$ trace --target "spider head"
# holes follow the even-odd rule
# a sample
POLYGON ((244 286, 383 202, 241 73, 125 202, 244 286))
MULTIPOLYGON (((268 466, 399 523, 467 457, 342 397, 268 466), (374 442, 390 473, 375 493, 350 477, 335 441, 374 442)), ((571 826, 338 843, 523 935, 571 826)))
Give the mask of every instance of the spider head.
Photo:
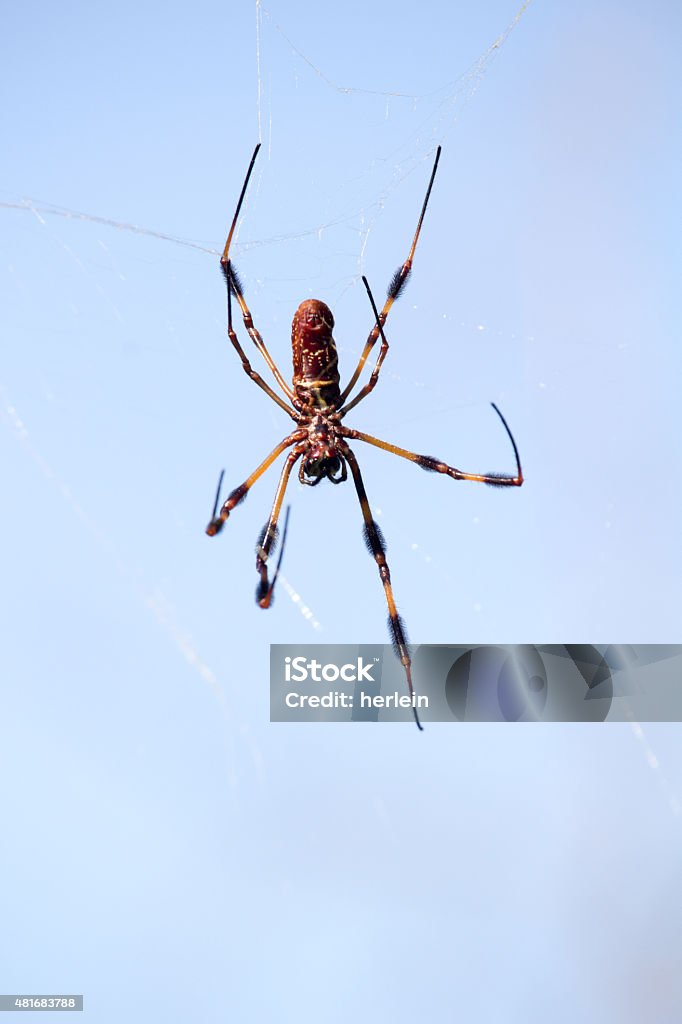
POLYGON ((326 477, 331 482, 335 484, 345 481, 347 476, 345 462, 336 454, 318 457, 314 455, 301 463, 301 470, 298 477, 302 483, 314 486, 326 477))

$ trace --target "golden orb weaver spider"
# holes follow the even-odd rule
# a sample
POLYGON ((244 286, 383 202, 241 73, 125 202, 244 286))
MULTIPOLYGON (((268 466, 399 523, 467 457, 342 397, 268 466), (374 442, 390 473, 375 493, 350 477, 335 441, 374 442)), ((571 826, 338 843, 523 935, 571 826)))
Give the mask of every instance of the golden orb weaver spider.
POLYGON ((245 481, 230 493, 218 511, 223 474, 221 472, 212 517, 205 532, 212 537, 221 530, 233 509, 245 498, 249 490, 284 451, 291 448, 283 467, 268 521, 258 539, 256 567, 260 578, 255 598, 262 609, 270 606, 280 562, 270 582, 267 563, 277 539, 280 512, 292 469, 300 459, 298 476, 301 483, 315 487, 325 476, 333 485, 346 481, 349 466, 362 511, 365 542, 378 567, 388 607, 390 632, 396 652, 404 668, 415 722, 422 729, 415 704, 410 655, 403 621, 397 611, 382 533, 372 515, 357 459, 347 442, 359 440, 412 462, 425 470, 442 473, 456 480, 470 480, 497 486, 521 486, 523 478, 517 446, 507 422, 495 403, 491 403, 506 430, 516 458, 515 475, 466 473, 430 456, 416 454, 342 424, 345 415, 374 390, 389 347, 384 330, 389 311, 407 283, 441 154, 439 145, 409 255, 391 279, 383 309, 378 311, 366 277, 362 277, 374 315, 374 322, 354 372, 345 388, 341 391, 336 344, 332 334, 334 319, 330 309, 321 300, 309 299, 300 303, 292 322, 293 379, 291 387, 283 378, 253 322, 241 284, 229 256, 232 239, 258 152, 260 142, 253 152, 220 262, 227 289, 228 334, 246 373, 297 424, 293 432, 283 439, 245 481), (244 326, 289 403, 270 387, 252 367, 239 342, 232 320, 232 295, 241 309, 244 326), (382 338, 377 360, 367 383, 348 401, 377 339, 382 338))

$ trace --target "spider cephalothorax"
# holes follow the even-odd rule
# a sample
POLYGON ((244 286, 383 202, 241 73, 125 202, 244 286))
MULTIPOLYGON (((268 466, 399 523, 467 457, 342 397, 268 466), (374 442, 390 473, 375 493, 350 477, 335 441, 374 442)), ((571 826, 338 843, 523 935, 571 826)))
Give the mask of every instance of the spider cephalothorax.
POLYGON ((419 455, 343 425, 343 417, 374 389, 389 347, 383 330, 390 310, 408 279, 440 156, 439 146, 409 255, 391 279, 383 309, 378 312, 366 278, 362 278, 374 313, 374 323, 354 372, 345 388, 341 391, 337 351, 333 336, 334 318, 327 304, 313 298, 300 303, 292 321, 293 386, 286 383, 253 323, 241 285, 229 257, 230 245, 260 143, 254 151, 221 259, 221 268, 227 285, 228 333, 245 371, 296 424, 294 431, 284 438, 248 478, 230 493, 218 511, 222 473, 211 519, 205 531, 212 536, 220 531, 234 508, 245 498, 250 488, 280 455, 290 448, 282 470, 270 516, 258 539, 256 565, 260 578, 255 597, 262 608, 270 606, 278 570, 270 581, 267 565, 277 538, 277 527, 285 492, 293 467, 300 459, 299 476, 301 483, 314 486, 325 478, 336 485, 346 480, 349 466, 361 508, 366 544, 377 565, 387 601, 390 631, 396 651, 404 667, 415 721, 421 729, 416 709, 411 674, 411 661, 404 627, 396 608, 382 533, 373 518, 358 462, 347 441, 356 439, 413 462, 426 470, 447 475, 454 479, 476 481, 496 486, 521 486, 523 479, 517 446, 503 415, 493 403, 513 447, 516 463, 515 474, 475 474, 464 472, 430 456, 419 455), (288 402, 259 376, 242 349, 232 323, 232 295, 239 304, 245 328, 288 402), (377 360, 367 383, 348 401, 377 339, 382 338, 377 360))
POLYGON ((339 430, 340 418, 333 406, 312 412, 308 422, 305 411, 301 417, 301 421, 306 430, 307 436, 303 443, 305 447, 299 471, 299 479, 301 483, 314 486, 326 477, 333 485, 347 480, 346 466, 341 454, 344 447, 343 438, 339 430))

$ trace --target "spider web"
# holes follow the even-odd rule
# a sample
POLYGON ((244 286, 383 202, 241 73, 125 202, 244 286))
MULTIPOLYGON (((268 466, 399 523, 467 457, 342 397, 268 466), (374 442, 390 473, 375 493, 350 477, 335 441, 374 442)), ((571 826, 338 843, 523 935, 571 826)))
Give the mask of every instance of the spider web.
MULTIPOLYGON (((385 535, 398 603, 414 642, 583 640, 587 631, 645 642, 671 641, 678 559, 676 377, 661 343, 667 320, 654 283, 674 266, 668 249, 657 264, 652 224, 628 199, 651 163, 664 178, 655 132, 664 128, 661 56, 623 37, 629 13, 519 2, 425 8, 400 26, 393 6, 304 10, 267 0, 211 13, 145 18, 145 6, 101 22, 115 60, 92 33, 82 47, 71 7, 45 8, 29 26, 7 148, 26 144, 21 177, 0 198, 4 356, 0 379, 0 457, 3 463, 4 805, 9 822, 2 867, 16 882, 3 910, 14 939, 6 961, 75 968, 112 1021, 131 1016, 112 989, 135 996, 140 1019, 217 1021, 225 1012, 226 977, 233 1019, 275 1019, 290 1003, 299 1021, 367 1016, 378 983, 382 1012, 396 1021, 439 1018, 452 996, 451 951, 463 953, 456 1000, 463 1019, 656 1019, 656 1009, 671 1019, 679 978, 671 904, 680 839, 678 728, 429 727, 423 738, 406 729, 291 728, 267 725, 267 643, 386 640, 382 587, 362 545, 353 487, 291 490, 292 515, 275 610, 255 608, 254 543, 272 500, 278 470, 269 471, 214 544, 203 536, 220 469, 235 487, 283 437, 287 418, 246 380, 226 340, 224 290, 216 264, 253 145, 264 142, 233 251, 256 322, 286 377, 292 309, 309 294, 333 307, 343 376, 350 374, 372 323, 359 276, 366 273, 378 298, 409 244, 437 143, 444 152, 409 287, 389 318, 390 353, 373 397, 360 405, 351 425, 469 469, 505 469, 509 453, 488 402, 500 404, 519 442, 528 486, 506 497, 493 489, 443 489, 443 480, 357 446, 371 504, 385 535), (414 988, 395 974, 407 950, 399 919, 410 924, 414 988), (632 994, 641 978, 647 1006, 613 1012, 614 993, 632 994), (71 102, 58 89, 57 59, 65 74, 77 65, 71 102), (170 992, 139 984, 141 962, 170 992), (594 971, 593 944, 609 950, 602 973, 594 971), (334 1002, 340 976, 357 988, 334 1002), (117 978, 101 982, 103 964, 116 962, 117 978), (556 975, 564 948, 569 979, 556 975)), ((646 21, 637 9, 631 35, 645 37, 646 21)), ((78 23, 101 18, 78 8, 78 23)))
MULTIPOLYGON (((406 137, 387 157, 361 170, 361 190, 342 196, 334 218, 303 229, 233 244, 237 259, 255 249, 260 258, 263 250, 274 249, 277 262, 284 244, 308 241, 317 246, 323 234, 337 227, 349 228, 354 236, 356 271, 350 278, 347 272, 331 281, 334 301, 356 286, 365 268, 365 254, 372 230, 382 216, 387 204, 405 179, 425 165, 436 142, 450 136, 462 112, 478 90, 489 67, 528 8, 531 0, 523 3, 505 30, 455 79, 423 95, 383 90, 373 90, 334 82, 293 41, 267 8, 256 0, 256 62, 258 135, 261 139, 267 124, 267 151, 272 154, 273 114, 272 84, 268 72, 271 50, 283 45, 291 61, 291 72, 297 80, 303 73, 345 101, 361 96, 383 105, 384 121, 395 135, 395 124, 406 137), (402 119, 407 111, 407 132, 402 119)), ((147 226, 73 209, 31 197, 0 201, 0 208, 27 212, 49 233, 49 221, 56 217, 70 222, 94 225, 163 242, 210 256, 218 256, 221 248, 147 226)), ((5 420, 29 451, 48 479, 53 479, 59 491, 103 546, 107 543, 106 534, 95 528, 74 497, 71 483, 63 480, 28 439, 27 429, 12 396, 4 392, 5 420)), ((280 586, 315 631, 321 629, 321 622, 285 575, 280 573, 280 586)), ((214 675, 173 626, 174 641, 205 677, 214 675)), ((70 242, 56 242, 84 274, 89 272, 70 242)), ((111 303, 115 317, 123 318, 102 282, 95 283, 104 300, 111 303)), ((115 558, 120 571, 127 576, 136 575, 119 556, 115 558)), ((279 278, 275 269, 261 278, 270 288, 279 278)), ((114 248, 103 235, 98 244, 104 252, 111 252, 114 248)), ((400 374, 388 368, 384 375, 399 383, 404 382, 400 374)), ((409 377, 407 386, 421 390, 426 385, 409 377)), ((150 607, 156 607, 149 588, 142 599, 150 607)), ((431 563, 434 557, 426 552, 424 560, 431 563)), ((290 285, 289 276, 284 280, 287 291, 290 285)))
MULTIPOLYGON (((489 32, 481 47, 470 49, 450 78, 437 68, 424 88, 401 87, 401 80, 418 78, 396 60, 395 83, 376 83, 367 64, 346 78, 331 61, 332 51, 317 52, 303 33, 259 1, 255 5, 255 56, 248 56, 255 74, 256 134, 264 143, 233 251, 264 336, 285 339, 277 354, 284 361, 292 300, 307 290, 324 295, 338 314, 340 356, 349 370, 368 331, 367 310, 357 285, 365 272, 378 293, 403 257, 437 143, 462 167, 486 92, 482 86, 531 7, 526 1, 489 32), (337 141, 337 127, 345 117, 354 127, 337 141), (294 175, 283 171, 302 156, 303 167, 294 175)), ((225 331, 222 310, 188 332, 188 309, 209 301, 217 286, 213 259, 223 248, 213 202, 208 239, 191 237, 186 215, 179 230, 87 211, 33 198, 13 197, 0 203, 7 211, 32 217, 43 235, 32 255, 45 249, 88 282, 114 321, 130 327, 125 291, 140 264, 150 269, 144 292, 150 308, 164 311, 166 336, 158 341, 158 323, 146 324, 148 338, 130 343, 143 358, 172 355, 182 367, 185 341, 225 331), (159 277, 165 273, 193 302, 182 307, 159 277), (94 227, 99 233, 89 238, 83 232, 94 227)), ((522 322, 510 328, 506 313, 488 305, 486 317, 457 317, 447 289, 448 275, 441 274, 429 295, 439 304, 428 308, 430 323, 446 323, 443 337, 428 337, 431 356, 415 369, 414 348, 394 342, 381 380, 391 386, 391 400, 362 404, 363 427, 384 437, 409 424, 400 444, 429 451, 442 426, 453 422, 481 439, 463 458, 477 465, 480 451, 499 451, 496 425, 485 403, 520 391, 519 351, 532 352, 536 337, 522 322), (477 367, 465 355, 473 342, 489 346, 477 367), (456 361, 451 350, 455 331, 459 342, 456 361), (449 385, 461 367, 456 393, 449 385)), ((80 520, 177 649, 224 705, 225 683, 169 594, 174 591, 159 568, 119 549, 110 525, 99 525, 94 508, 85 509, 83 467, 61 466, 34 430, 36 407, 22 395, 22 376, 3 392, 4 422, 73 515, 80 520)), ((417 521, 420 499, 405 499, 401 484, 392 485, 387 469, 379 487, 367 480, 376 518, 410 500, 405 516, 384 522, 393 547, 428 570, 431 594, 460 591, 457 563, 442 557, 452 538, 432 537, 401 523, 417 521)), ((401 338, 417 338, 422 351, 425 301, 415 287, 440 273, 425 241, 445 236, 442 221, 458 220, 471 189, 455 180, 455 203, 439 214, 436 198, 453 195, 453 176, 443 163, 416 261, 414 282, 395 315, 401 338)), ((287 602, 308 622, 311 640, 326 627, 313 572, 296 577, 307 550, 292 546, 279 579, 280 605, 287 602)), ((238 189, 250 147, 241 153, 245 130, 229 152, 229 177, 238 189)), ((55 365, 39 373, 43 401, 59 403, 60 373, 55 365)), ((485 579, 474 582, 465 602, 474 616, 485 611, 485 579)), ((475 528, 487 526, 486 517, 463 495, 461 519, 475 528)), ((613 351, 628 352, 628 338, 603 342, 605 380, 613 351)), ((533 388, 557 391, 556 379, 546 379, 541 364, 531 370, 533 388)), ((228 222, 236 189, 222 184, 220 219, 228 222)), ((18 292, 30 289, 28 262, 18 265, 18 292)), ((490 102, 499 103, 505 74, 497 74, 490 102)), ((260 413, 268 429, 282 426, 271 409, 260 413)), ((247 386, 243 379, 229 382, 230 402, 247 386)), ((83 311, 63 312, 66 335, 83 311)), ((217 418, 207 420, 205 436, 221 436, 217 418)), ((74 360, 85 355, 86 347, 75 332, 74 360)), ((234 548, 243 543, 253 524, 242 534, 235 520, 234 548)), ((124 345, 114 354, 119 370, 130 354, 124 345)), ((571 337, 571 352, 596 343, 571 337)), ((252 449, 272 445, 264 429, 252 449)), ((218 388, 206 402, 217 409, 221 400, 218 388)), ((471 253, 458 237, 455 248, 471 253)))

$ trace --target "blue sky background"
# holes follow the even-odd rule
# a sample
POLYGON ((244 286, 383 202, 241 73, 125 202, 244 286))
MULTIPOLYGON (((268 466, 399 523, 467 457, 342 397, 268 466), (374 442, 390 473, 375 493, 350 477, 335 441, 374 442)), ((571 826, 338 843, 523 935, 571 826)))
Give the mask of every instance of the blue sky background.
POLYGON ((510 449, 489 401, 503 408, 520 446, 527 485, 512 493, 451 482, 357 445, 371 504, 386 536, 398 603, 413 642, 680 642, 679 258, 679 6, 673 3, 531 3, 508 37, 519 3, 425 4, 405 16, 392 4, 187 4, 47 5, 28 1, 4 13, 0 297, 4 323, 0 385, 3 563, 0 782, 0 990, 84 993, 91 1021, 441 1021, 673 1023, 682 1015, 680 727, 489 726, 281 727, 269 724, 269 643, 385 643, 384 594, 362 541, 360 514, 352 487, 293 488, 284 582, 271 613, 255 608, 254 544, 274 494, 277 472, 270 471, 213 542, 203 535, 219 470, 236 486, 288 430, 288 419, 246 379, 225 335, 225 294, 217 263, 254 142, 264 141, 234 250, 255 320, 286 377, 290 376, 290 318, 303 297, 320 297, 334 308, 342 371, 350 374, 372 322, 359 275, 366 273, 378 297, 408 249, 437 143, 444 151, 409 287, 389 318, 390 353, 376 392, 348 417, 353 426, 473 471, 513 469, 510 449), (49 206, 155 230, 198 248, 46 210, 49 206))

